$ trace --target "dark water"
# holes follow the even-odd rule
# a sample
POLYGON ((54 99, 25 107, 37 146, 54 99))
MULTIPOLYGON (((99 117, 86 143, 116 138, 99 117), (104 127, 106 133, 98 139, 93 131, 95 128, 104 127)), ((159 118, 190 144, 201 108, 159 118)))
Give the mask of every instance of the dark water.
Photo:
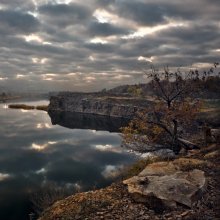
MULTIPOLYGON (((28 214, 32 211, 31 207, 30 196, 35 192, 48 183, 53 183, 64 188, 70 188, 79 187, 84 190, 92 189, 94 186, 101 187, 108 185, 113 181, 118 172, 123 166, 133 162, 137 157, 120 148, 121 138, 119 134, 114 131, 118 131, 118 126, 123 125, 124 121, 103 118, 94 116, 90 117, 79 115, 50 113, 51 119, 46 112, 34 110, 30 111, 7 109, 5 104, 0 103, 0 107, 0 211, 0 219, 5 220, 22 220, 29 219, 28 214)), ((28 104, 46 104, 42 102, 31 102, 28 104)))

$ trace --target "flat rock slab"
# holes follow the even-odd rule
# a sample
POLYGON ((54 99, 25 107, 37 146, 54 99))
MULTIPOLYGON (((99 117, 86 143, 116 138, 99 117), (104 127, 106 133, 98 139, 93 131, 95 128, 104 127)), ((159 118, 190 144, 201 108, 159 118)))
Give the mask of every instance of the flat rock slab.
POLYGON ((171 162, 158 162, 150 164, 137 176, 143 177, 148 176, 158 176, 169 175, 173 174, 178 171, 179 167, 175 165, 171 162))
POLYGON ((175 208, 177 203, 179 203, 191 207, 201 196, 206 186, 206 179, 203 171, 196 169, 189 171, 180 171, 178 163, 168 162, 158 162, 149 165, 138 175, 124 181, 122 182, 128 186, 128 190, 131 195, 135 201, 140 202, 146 203, 150 207, 154 209, 175 208))

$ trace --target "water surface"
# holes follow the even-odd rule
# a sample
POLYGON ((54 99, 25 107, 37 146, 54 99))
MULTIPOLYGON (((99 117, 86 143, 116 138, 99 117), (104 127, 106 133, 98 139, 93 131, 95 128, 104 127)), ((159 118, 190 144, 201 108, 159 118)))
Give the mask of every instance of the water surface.
MULTIPOLYGON (((0 219, 8 220, 29 219, 28 215, 32 210, 29 196, 47 183, 54 183, 59 186, 73 188, 77 187, 83 190, 106 186, 112 182, 120 169, 125 165, 132 163, 137 158, 120 147, 121 139, 119 134, 115 132, 110 132, 106 130, 115 131, 117 123, 112 122, 115 127, 111 127, 111 123, 105 128, 106 120, 104 123, 100 118, 98 119, 97 130, 94 116, 91 122, 89 118, 74 116, 68 116, 66 121, 59 117, 59 122, 62 126, 55 123, 51 124, 51 119, 47 113, 43 111, 33 110, 28 111, 24 110, 8 109, 5 103, 0 103, 0 182, 0 219), (65 126, 69 120, 71 127, 65 126), (88 129, 91 124, 92 129, 88 129)), ((32 105, 47 104, 47 101, 25 103, 32 105)))

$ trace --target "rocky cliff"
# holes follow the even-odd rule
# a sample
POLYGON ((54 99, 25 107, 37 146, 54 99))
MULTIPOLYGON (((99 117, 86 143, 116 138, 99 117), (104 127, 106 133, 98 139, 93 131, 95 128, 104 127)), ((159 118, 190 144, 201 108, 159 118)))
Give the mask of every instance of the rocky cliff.
POLYGON ((135 99, 123 97, 110 97, 103 94, 97 93, 76 93, 66 92, 64 93, 59 93, 58 95, 50 97, 49 111, 60 111, 73 112, 90 114, 105 115, 105 116, 118 117, 131 118, 138 109, 147 105, 146 100, 144 105, 139 103, 142 103, 140 99, 135 99))

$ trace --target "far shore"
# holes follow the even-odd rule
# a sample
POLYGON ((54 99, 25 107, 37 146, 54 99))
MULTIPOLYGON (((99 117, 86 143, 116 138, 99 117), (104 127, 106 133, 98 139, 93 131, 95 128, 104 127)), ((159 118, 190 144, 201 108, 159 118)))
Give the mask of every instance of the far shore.
POLYGON ((48 111, 48 105, 41 105, 37 106, 22 104, 12 104, 8 105, 8 108, 15 109, 31 110, 38 109, 36 110, 48 111))

